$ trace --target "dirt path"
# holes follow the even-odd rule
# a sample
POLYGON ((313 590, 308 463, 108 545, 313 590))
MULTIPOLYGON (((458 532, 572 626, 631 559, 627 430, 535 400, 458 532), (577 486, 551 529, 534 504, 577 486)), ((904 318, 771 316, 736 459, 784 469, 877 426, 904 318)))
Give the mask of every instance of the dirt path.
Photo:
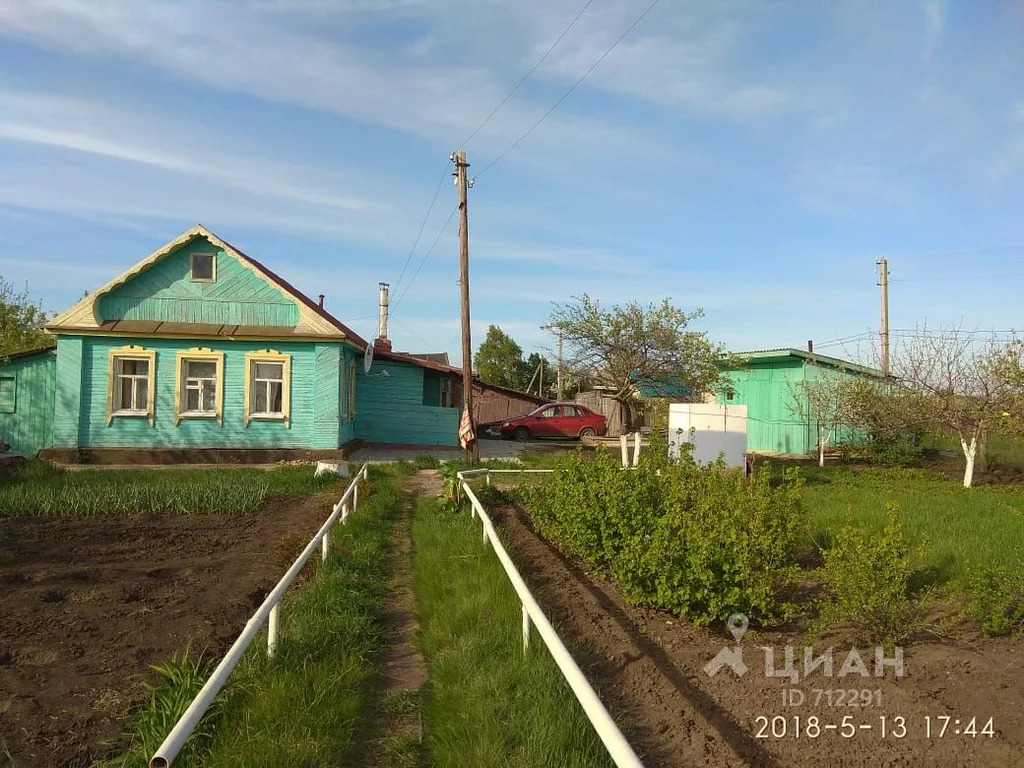
MULTIPOLYGON (((491 510, 524 577, 567 643, 576 648, 584 671, 608 699, 648 768, 660 766, 794 765, 809 766, 1024 765, 1024 656, 1019 642, 988 641, 974 650, 942 644, 918 644, 907 649, 905 678, 813 678, 796 683, 766 676, 762 645, 782 649, 787 643, 802 649, 803 637, 761 632, 744 644, 748 674, 739 678, 727 669, 711 678, 703 669, 723 647, 735 645, 730 638, 690 625, 662 612, 634 608, 625 602, 616 586, 590 575, 534 534, 525 511, 511 505, 491 510), (851 689, 877 691, 882 706, 852 708, 815 700, 815 691, 851 689), (871 729, 858 729, 852 738, 842 738, 838 727, 813 738, 792 736, 797 715, 806 728, 809 716, 819 717, 819 724, 841 723, 844 716, 871 729), (787 718, 788 735, 758 738, 758 716, 787 718), (930 716, 937 732, 941 716, 952 716, 946 735, 925 738, 926 716, 930 716), (990 716, 994 721, 994 738, 961 733, 975 716, 979 733, 990 716), (791 688, 801 689, 807 699, 800 707, 782 704, 782 691, 791 688), (905 718, 906 734, 898 738, 897 717, 905 718), (887 717, 888 734, 882 738, 880 716, 887 717)), ((836 645, 837 669, 850 646, 836 645)))
POLYGON ((436 494, 440 489, 440 476, 435 470, 424 470, 410 477, 404 482, 402 490, 405 495, 403 513, 393 529, 393 546, 390 556, 388 590, 383 618, 388 640, 381 656, 382 677, 377 691, 376 734, 372 754, 367 754, 365 764, 376 766, 407 766, 420 764, 423 753, 423 725, 421 707, 422 689, 427 680, 426 664, 417 642, 419 624, 416 610, 412 566, 412 546, 410 524, 416 497, 436 494))
POLYGON ((275 499, 257 514, 106 516, 82 518, 0 518, 0 757, 6 748, 19 766, 87 764, 102 754, 100 742, 120 734, 125 709, 142 699, 141 679, 151 679, 150 665, 163 662, 191 642, 192 648, 221 655, 241 630, 246 620, 330 510, 334 493, 300 499, 275 499))

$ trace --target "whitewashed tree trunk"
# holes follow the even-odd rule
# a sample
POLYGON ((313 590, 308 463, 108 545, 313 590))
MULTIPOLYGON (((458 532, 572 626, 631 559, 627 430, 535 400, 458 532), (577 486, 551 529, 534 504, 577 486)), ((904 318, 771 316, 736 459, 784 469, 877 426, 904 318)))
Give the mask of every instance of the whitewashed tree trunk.
POLYGON ((972 487, 976 453, 977 449, 977 436, 972 436, 969 443, 961 437, 960 443, 966 459, 965 469, 963 485, 966 489, 972 487))
POLYGON ((819 430, 819 467, 825 467, 825 450, 831 439, 833 430, 831 429, 824 432, 819 430))

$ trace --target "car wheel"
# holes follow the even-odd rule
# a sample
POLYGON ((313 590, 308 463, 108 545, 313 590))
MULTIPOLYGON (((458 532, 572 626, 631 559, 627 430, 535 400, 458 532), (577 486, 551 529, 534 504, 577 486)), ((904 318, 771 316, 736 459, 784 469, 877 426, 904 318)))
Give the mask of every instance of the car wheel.
POLYGON ((579 436, 581 439, 587 437, 592 437, 596 435, 596 430, 593 428, 587 427, 580 430, 579 436))
POLYGON ((519 427, 514 430, 513 435, 514 439, 521 441, 526 441, 529 437, 529 432, 528 428, 524 427, 519 427))

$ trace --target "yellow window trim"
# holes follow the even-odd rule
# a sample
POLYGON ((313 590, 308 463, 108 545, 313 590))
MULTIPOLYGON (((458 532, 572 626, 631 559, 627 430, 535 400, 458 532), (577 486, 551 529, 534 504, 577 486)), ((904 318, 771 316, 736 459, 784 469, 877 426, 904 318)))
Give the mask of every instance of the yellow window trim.
POLYGON ((215 417, 218 424, 223 425, 224 353, 207 348, 195 347, 188 350, 181 350, 177 351, 175 394, 175 427, 184 418, 214 418, 214 416, 188 413, 183 413, 181 409, 181 391, 185 361, 213 361, 216 365, 215 417))
POLYGON ((291 355, 278 352, 271 349, 265 349, 255 352, 248 352, 245 356, 244 401, 244 423, 247 427, 252 420, 265 421, 282 421, 289 429, 291 425, 290 416, 291 355), (255 415, 251 414, 251 383, 253 376, 254 366, 256 362, 283 363, 282 402, 282 416, 255 415))
POLYGON ((143 414, 114 413, 114 396, 116 377, 116 359, 122 357, 127 358, 146 359, 149 363, 149 374, 147 382, 147 409, 146 416, 150 426, 154 426, 155 406, 156 358, 156 350, 148 350, 138 345, 130 345, 109 350, 108 355, 107 427, 110 426, 115 416, 130 418, 136 418, 143 414))

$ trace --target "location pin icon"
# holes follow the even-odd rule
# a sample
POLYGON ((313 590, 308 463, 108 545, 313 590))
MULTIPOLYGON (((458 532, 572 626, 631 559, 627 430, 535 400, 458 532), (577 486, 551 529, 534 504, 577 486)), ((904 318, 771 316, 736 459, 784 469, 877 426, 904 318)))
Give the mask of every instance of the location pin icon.
POLYGON ((734 613, 728 617, 726 624, 736 643, 740 643, 749 626, 749 621, 745 614, 739 613, 734 613))

